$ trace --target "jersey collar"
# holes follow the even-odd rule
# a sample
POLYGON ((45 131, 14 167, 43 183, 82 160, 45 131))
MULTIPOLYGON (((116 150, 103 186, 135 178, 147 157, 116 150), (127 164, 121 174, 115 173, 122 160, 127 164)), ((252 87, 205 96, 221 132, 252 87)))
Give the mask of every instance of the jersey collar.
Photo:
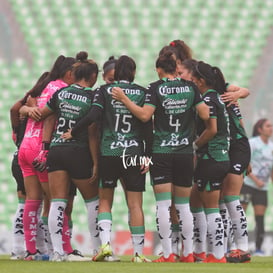
POLYGON ((90 87, 83 87, 78 84, 72 84, 72 86, 78 89, 85 90, 92 90, 92 88, 90 87))

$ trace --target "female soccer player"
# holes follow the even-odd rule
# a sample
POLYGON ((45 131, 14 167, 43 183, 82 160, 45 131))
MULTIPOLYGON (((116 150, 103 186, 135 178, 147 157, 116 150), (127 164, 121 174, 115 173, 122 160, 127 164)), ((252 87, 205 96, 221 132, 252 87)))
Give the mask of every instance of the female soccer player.
POLYGON ((159 56, 167 52, 171 52, 173 53, 176 60, 176 66, 177 64, 176 71, 176 75, 177 77, 181 77, 181 66, 182 62, 188 59, 192 59, 192 51, 190 47, 182 40, 174 40, 170 42, 169 45, 165 46, 160 50, 159 55, 159 56))
POLYGON ((251 150, 251 172, 245 177, 243 186, 241 192, 241 202, 245 210, 247 209, 249 203, 252 202, 255 218, 256 225, 255 244, 256 249, 253 255, 261 256, 265 254, 262 250, 262 245, 264 238, 265 231, 264 228, 264 217, 268 203, 268 197, 267 195, 270 178, 273 182, 273 144, 270 139, 273 133, 272 124, 267 118, 262 118, 256 122, 253 128, 252 138, 249 139, 251 150))
MULTIPOLYGON (((181 78, 181 63, 185 60, 192 58, 192 51, 188 45, 182 40, 173 40, 167 45, 162 48, 159 53, 159 56, 164 54, 167 52, 172 52, 173 56, 176 60, 176 77, 181 78)), ((170 214, 171 214, 172 230, 172 252, 179 258, 181 250, 181 242, 179 226, 179 221, 174 204, 173 202, 172 202, 170 214)))
MULTIPOLYGON (((112 98, 112 91, 114 87, 120 87, 124 90, 125 94, 133 100, 136 105, 143 105, 146 91, 143 87, 133 83, 136 70, 136 65, 133 59, 124 55, 119 58, 116 64, 114 76, 116 82, 101 86, 95 94, 94 99, 90 113, 76 125, 72 130, 73 139, 84 128, 93 122, 101 122, 100 126, 102 131, 101 144, 100 171, 100 177, 101 183, 99 193, 99 206, 98 223, 102 245, 98 253, 93 257, 93 261, 100 261, 112 254, 111 244, 111 236, 112 216, 111 212, 115 187, 119 178, 123 179, 125 187, 130 218, 129 222, 134 251, 132 262, 149 262, 150 260, 143 256, 144 238, 145 231, 142 204, 142 195, 145 188, 145 174, 148 170, 148 163, 144 160, 149 154, 152 130, 151 123, 143 124, 131 114, 129 110, 121 103, 112 98)), ((71 134, 69 132, 63 136, 70 138, 71 134)))
POLYGON ((50 192, 51 196, 51 203, 49 215, 49 229, 54 251, 51 261, 65 261, 67 258, 63 248, 62 235, 62 230, 66 205, 68 197, 70 178, 80 191, 85 201, 88 211, 89 229, 93 219, 92 233, 96 232, 96 208, 98 201, 98 190, 96 181, 98 164, 97 158, 98 154, 97 145, 98 147, 98 139, 95 130, 90 130, 91 135, 88 142, 88 134, 87 130, 81 134, 78 138, 72 141, 66 141, 60 136, 90 110, 91 103, 93 95, 90 89, 96 82, 98 73, 98 65, 92 60, 87 60, 87 52, 81 52, 76 56, 80 61, 73 65, 72 72, 75 83, 54 93, 46 105, 41 111, 41 118, 44 118, 54 113, 57 115, 57 123, 53 135, 47 159, 50 192), (93 164, 93 175, 91 173, 93 164))
POLYGON ((114 81, 115 66, 117 62, 117 59, 114 58, 114 56, 111 56, 103 65, 103 80, 107 83, 105 84, 113 83, 114 81))
MULTIPOLYGON (((246 98, 249 94, 248 89, 228 84, 222 85, 225 81, 224 77, 220 71, 216 75, 216 83, 215 87, 221 98, 226 105, 229 118, 231 140, 229 152, 230 160, 230 170, 224 180, 221 194, 221 198, 226 200, 221 200, 220 207, 220 212, 224 223, 225 233, 227 236, 227 242, 229 231, 228 232, 229 215, 230 215, 232 223, 236 228, 233 230, 235 237, 234 239, 235 247, 233 251, 227 255, 227 262, 244 262, 249 261, 247 227, 246 218, 243 210, 240 206, 239 199, 240 192, 243 182, 243 176, 247 168, 250 158, 250 149, 245 131, 242 122, 242 118, 239 107, 237 102, 238 98, 246 98), (238 223, 240 220, 241 224, 238 223)), ((189 59, 182 62, 181 69, 181 77, 188 80, 192 80, 192 72, 197 62, 196 60, 189 59)), ((193 213, 195 221, 201 221, 201 216, 199 212, 193 213)), ((201 252, 197 251, 195 254, 196 257, 200 256, 201 252)), ((200 229, 199 234, 203 232, 200 229)))
MULTIPOLYGON (((36 86, 39 84, 48 76, 49 72, 44 72, 40 77, 37 82, 34 86, 30 91, 26 93, 24 97, 13 105, 10 110, 10 118, 12 130, 12 137, 17 148, 17 150, 14 154, 11 167, 13 176, 17 184, 17 190, 18 204, 13 223, 13 229, 12 233, 13 235, 12 252, 11 259, 14 260, 19 259, 23 259, 25 254, 25 242, 24 237, 23 218, 23 214, 25 202, 26 194, 24 184, 24 180, 22 172, 18 160, 18 151, 24 135, 27 122, 27 118, 20 119, 19 111, 22 106, 26 103, 28 98, 31 94, 32 90, 35 90, 36 86)), ((40 252, 45 253, 41 247, 45 246, 41 244, 37 246, 40 252)), ((43 242, 44 236, 41 241, 38 235, 37 237, 37 241, 43 242)), ((33 100, 33 106, 36 106, 36 99, 33 100)))
POLYGON ((192 246, 193 226, 192 216, 189 207, 189 198, 192 184, 193 168, 193 151, 192 146, 194 134, 194 130, 195 108, 202 119, 206 121, 209 117, 208 112, 208 108, 201 98, 198 89, 192 83, 176 78, 176 62, 172 52, 167 52, 157 58, 156 65, 157 72, 160 79, 150 84, 143 108, 138 106, 131 101, 120 89, 113 89, 113 98, 120 101, 138 118, 143 122, 151 119, 154 114, 154 130, 152 160, 153 164, 150 169, 157 208, 156 215, 157 227, 163 250, 163 255, 153 262, 176 262, 176 256, 172 252, 170 211, 172 196, 172 190, 174 195, 174 203, 179 216, 181 236, 183 243, 183 250, 179 261, 186 262, 193 262, 192 246))
MULTIPOLYGON (((202 257, 206 250, 198 251, 201 257, 206 259, 202 262, 207 262, 226 263, 224 248, 224 235, 223 224, 219 209, 219 205, 220 191, 224 178, 228 172, 229 166, 229 157, 228 153, 229 145, 229 121, 227 112, 225 106, 215 88, 216 75, 221 71, 216 67, 212 67, 208 64, 198 61, 192 73, 192 80, 198 86, 204 100, 210 109, 210 117, 206 129, 203 122, 199 118, 197 122, 197 132, 198 138, 195 140, 194 145, 196 152, 197 160, 194 177, 194 184, 191 195, 191 209, 193 213, 200 213, 205 212, 208 237, 208 243, 209 247, 207 257, 202 257)), ((195 221, 195 237, 201 229, 200 222, 195 221)))
MULTIPOLYGON (((26 250, 25 260, 31 260, 35 259, 35 255, 37 252, 36 246, 37 226, 37 213, 43 199, 44 201, 44 215, 48 214, 49 206, 49 197, 50 199, 48 184, 48 177, 46 171, 40 172, 36 170, 32 164, 35 157, 37 157, 41 149, 42 143, 42 132, 43 122, 33 120, 32 118, 29 118, 27 122, 26 128, 23 140, 20 146, 18 157, 24 178, 24 182, 26 193, 26 199, 23 218, 26 250)), ((43 107, 51 95, 57 90, 67 85, 69 83, 64 82, 63 79, 73 63, 75 62, 75 58, 65 57, 61 55, 56 60, 51 71, 44 81, 33 90, 31 96, 36 98, 38 107, 43 107)), ((37 116, 35 111, 32 110, 36 108, 28 107, 26 105, 20 108, 20 114, 27 116, 37 116)))
POLYGON ((227 235, 227 242, 229 238, 228 223, 226 224, 230 216, 232 233, 234 236, 235 249, 226 254, 227 261, 235 263, 242 262, 250 262, 250 255, 248 245, 248 238, 247 221, 245 213, 240 203, 240 193, 243 183, 243 178, 247 171, 250 160, 250 145, 244 128, 238 102, 234 103, 236 100, 236 96, 246 97, 249 93, 245 88, 240 88, 233 85, 222 84, 226 82, 222 73, 218 73, 219 79, 217 79, 217 83, 221 83, 216 88, 222 99, 225 102, 227 111, 229 116, 230 144, 229 152, 230 162, 230 169, 223 182, 223 186, 221 190, 220 212, 224 223, 225 231, 227 235), (234 94, 231 96, 227 93, 234 94))
MULTIPOLYGON (((114 58, 114 56, 110 56, 108 60, 103 64, 103 76, 102 74, 103 79, 107 85, 108 84, 112 83, 116 80, 114 80, 115 66, 117 62, 117 59, 114 58)), ((120 260, 121 259, 112 253, 112 255, 104 257, 104 261, 109 262, 119 262, 120 260)), ((125 189, 124 183, 122 178, 119 179, 122 185, 123 189, 125 189)), ((94 255, 96 255, 98 250, 99 249, 96 249, 94 255)), ((126 193, 126 190, 123 191, 126 193)))

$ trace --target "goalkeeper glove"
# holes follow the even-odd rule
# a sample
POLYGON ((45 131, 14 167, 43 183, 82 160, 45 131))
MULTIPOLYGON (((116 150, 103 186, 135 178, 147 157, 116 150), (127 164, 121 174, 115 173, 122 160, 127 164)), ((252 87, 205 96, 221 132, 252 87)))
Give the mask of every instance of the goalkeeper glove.
POLYGON ((49 149, 50 142, 43 142, 42 145, 42 149, 38 155, 33 161, 32 164, 37 171, 43 172, 46 168, 46 162, 49 149))

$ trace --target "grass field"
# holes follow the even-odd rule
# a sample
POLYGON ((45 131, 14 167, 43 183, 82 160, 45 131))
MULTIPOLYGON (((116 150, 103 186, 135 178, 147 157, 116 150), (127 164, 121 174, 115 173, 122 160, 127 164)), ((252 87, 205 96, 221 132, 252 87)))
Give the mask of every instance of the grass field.
POLYGON ((160 264, 152 263, 138 264, 130 262, 131 256, 121 256, 121 262, 113 263, 99 262, 101 263, 89 262, 70 262, 56 263, 44 261, 13 261, 9 260, 9 256, 0 256, 0 272, 3 273, 63 273, 120 273, 170 273, 237 273, 273 273, 273 257, 254 257, 251 263, 243 264, 200 264, 179 263, 171 264, 170 263, 160 264))

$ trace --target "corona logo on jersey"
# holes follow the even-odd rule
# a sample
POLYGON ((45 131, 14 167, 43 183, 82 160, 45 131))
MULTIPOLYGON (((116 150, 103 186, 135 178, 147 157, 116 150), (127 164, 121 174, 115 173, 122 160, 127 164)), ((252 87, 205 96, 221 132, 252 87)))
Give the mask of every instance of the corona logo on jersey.
POLYGON ((80 101, 86 103, 87 103, 87 97, 77 94, 73 93, 63 90, 64 91, 62 91, 58 94, 58 98, 61 100, 67 99, 71 100, 80 101))
MULTIPOLYGON (((128 89, 122 89, 125 94, 128 95, 141 95, 141 91, 138 89, 130 89, 126 88, 128 89)), ((108 87, 107 89, 107 93, 111 95, 112 95, 112 88, 114 87, 108 87)))
POLYGON ((176 94, 188 92, 191 92, 190 88, 189 87, 189 86, 173 87, 164 86, 160 86, 159 89, 159 91, 160 95, 164 96, 172 94, 176 94))

